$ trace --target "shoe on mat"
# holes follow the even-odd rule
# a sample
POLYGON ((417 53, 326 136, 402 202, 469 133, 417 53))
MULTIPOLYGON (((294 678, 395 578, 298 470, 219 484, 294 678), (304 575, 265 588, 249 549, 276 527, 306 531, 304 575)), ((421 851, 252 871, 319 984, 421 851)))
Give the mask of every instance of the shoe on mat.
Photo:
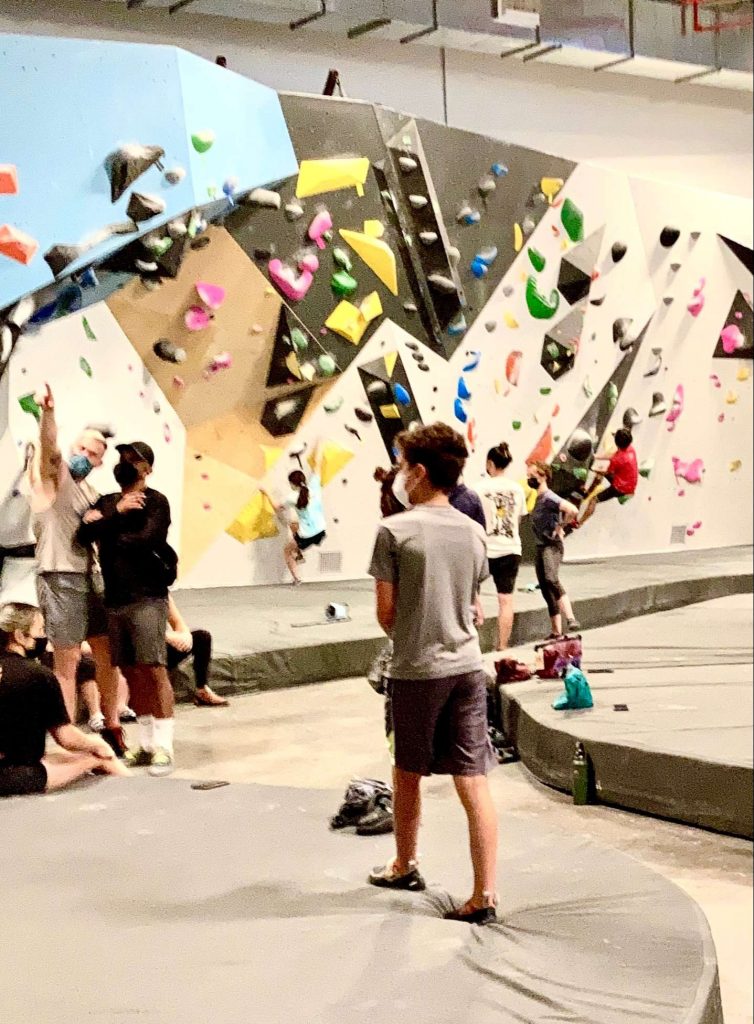
POLYGON ((566 630, 568 634, 580 632, 582 628, 580 623, 576 619, 572 619, 567 622, 566 626, 566 630))
POLYGON ((496 923, 498 919, 495 905, 490 905, 480 908, 476 907, 469 903, 458 910, 448 912, 443 915, 444 919, 451 921, 484 927, 496 923))
POLYGON ((152 752, 147 751, 140 747, 136 747, 127 750, 124 756, 124 760, 128 767, 134 768, 151 766, 153 761, 154 756, 152 752))
POLYGON ((131 723, 136 722, 137 718, 136 713, 129 707, 127 706, 119 710, 119 719, 122 724, 131 723))
POLYGON ((114 752, 117 758, 125 759, 128 749, 125 731, 120 727, 117 728, 103 728, 101 732, 101 736, 114 752))
POLYGON ((169 775, 174 771, 175 767, 173 756, 167 751, 159 747, 152 756, 148 774, 154 777, 163 777, 169 775))
POLYGON ((226 707, 230 704, 228 700, 216 694, 209 686, 198 688, 195 692, 193 697, 195 705, 207 707, 226 707))
POLYGON ((100 711, 90 717, 88 722, 88 726, 91 731, 95 733, 101 733, 105 727, 105 721, 104 716, 100 711))
POLYGON ((380 835, 392 833, 394 827, 392 803, 390 799, 385 797, 379 797, 373 810, 362 817, 358 822, 356 829, 357 835, 364 836, 380 835))
POLYGON ((426 884, 415 863, 411 863, 409 872, 401 875, 396 872, 395 862, 390 862, 386 866, 375 868, 368 877, 369 884, 378 887, 404 891, 419 892, 425 891, 426 884))

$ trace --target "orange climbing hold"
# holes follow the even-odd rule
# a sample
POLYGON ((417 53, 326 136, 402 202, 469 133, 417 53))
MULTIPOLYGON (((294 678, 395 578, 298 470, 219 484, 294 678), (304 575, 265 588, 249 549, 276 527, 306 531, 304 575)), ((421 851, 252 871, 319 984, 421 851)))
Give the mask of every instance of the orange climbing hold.
POLYGON ((0 195, 17 195, 19 190, 17 169, 14 165, 8 164, 0 164, 0 195))
POLYGON ((0 225, 0 254, 24 265, 30 264, 39 248, 39 243, 29 235, 9 225, 0 225))

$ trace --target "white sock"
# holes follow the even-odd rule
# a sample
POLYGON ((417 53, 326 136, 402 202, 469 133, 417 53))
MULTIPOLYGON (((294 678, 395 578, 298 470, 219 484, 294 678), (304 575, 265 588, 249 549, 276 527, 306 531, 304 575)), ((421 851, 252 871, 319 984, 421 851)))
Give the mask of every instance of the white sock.
POLYGON ((137 723, 140 748, 146 752, 153 753, 155 748, 154 728, 155 720, 153 716, 149 715, 138 716, 137 723))
POLYGON ((174 722, 174 718, 162 719, 154 718, 153 734, 155 747, 166 751, 172 758, 173 754, 174 722))

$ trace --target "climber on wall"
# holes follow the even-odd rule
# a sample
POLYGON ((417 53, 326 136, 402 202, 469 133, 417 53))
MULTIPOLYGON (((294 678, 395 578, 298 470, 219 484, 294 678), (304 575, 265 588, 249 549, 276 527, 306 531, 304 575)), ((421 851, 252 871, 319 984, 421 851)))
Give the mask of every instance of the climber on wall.
POLYGON ((288 479, 291 489, 283 503, 276 503, 264 489, 260 491, 270 501, 278 515, 285 515, 290 532, 290 538, 284 547, 284 556, 294 586, 300 585, 302 581, 298 573, 298 564, 304 562, 304 552, 311 547, 321 545, 326 538, 327 525, 322 498, 322 487, 316 448, 312 460, 312 465, 316 467, 308 478, 301 468, 290 473, 288 479))
POLYGON ((606 468, 594 470, 596 476, 595 485, 582 507, 578 525, 583 526, 594 514, 597 505, 613 499, 627 499, 635 493, 638 483, 639 474, 637 455, 633 445, 633 436, 629 429, 621 428, 614 435, 616 450, 613 454, 599 452, 595 457, 594 463, 603 466, 607 463, 606 468), (608 484, 603 487, 605 480, 608 484))

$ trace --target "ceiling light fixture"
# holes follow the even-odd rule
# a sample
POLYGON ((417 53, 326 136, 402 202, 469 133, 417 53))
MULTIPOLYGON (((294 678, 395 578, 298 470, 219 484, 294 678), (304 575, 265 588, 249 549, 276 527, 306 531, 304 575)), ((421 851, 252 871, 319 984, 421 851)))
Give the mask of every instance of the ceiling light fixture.
POLYGON ((321 7, 320 11, 311 14, 303 18, 296 20, 290 22, 289 27, 293 31, 306 26, 321 19, 327 15, 327 9, 326 0, 321 0, 321 7))
POLYGON ((392 24, 392 19, 386 17, 373 20, 350 28, 347 33, 347 37, 352 40, 372 32, 388 26, 392 24))

